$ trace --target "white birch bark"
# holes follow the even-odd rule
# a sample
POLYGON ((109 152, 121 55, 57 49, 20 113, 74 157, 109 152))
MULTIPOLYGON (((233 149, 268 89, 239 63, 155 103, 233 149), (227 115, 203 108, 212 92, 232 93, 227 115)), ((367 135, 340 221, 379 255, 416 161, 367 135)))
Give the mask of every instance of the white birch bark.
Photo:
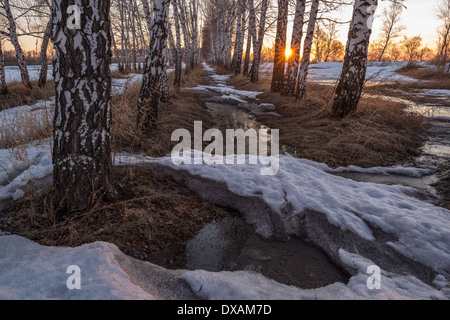
POLYGON ((142 85, 138 100, 138 127, 142 132, 147 134, 156 128, 158 116, 158 108, 161 97, 161 89, 165 84, 166 79, 165 50, 167 46, 168 22, 169 4, 171 0, 154 0, 154 18, 152 22, 151 33, 150 52, 147 58, 145 65, 142 85))
POLYGON ((52 39, 55 47, 54 76, 56 89, 54 127, 53 168, 54 166, 53 178, 55 194, 54 199, 55 209, 58 214, 66 214, 74 211, 85 210, 97 203, 101 197, 112 198, 116 195, 112 174, 111 141, 110 129, 111 125, 111 76, 109 67, 111 60, 110 48, 111 40, 109 15, 110 7, 110 0, 73 0, 72 3, 78 6, 81 12, 81 30, 71 30, 67 28, 67 9, 69 5, 67 0, 53 0, 52 17, 52 39))
POLYGON ((288 21, 289 1, 283 0, 278 0, 278 16, 277 31, 275 41, 275 47, 274 60, 271 89, 271 92, 279 92, 283 89, 283 85, 285 73, 286 53, 286 49, 287 27, 288 21))
POLYGON ((190 34, 188 29, 188 25, 186 12, 185 7, 186 6, 184 1, 180 0, 172 0, 177 2, 180 20, 180 24, 183 32, 183 36, 185 53, 185 63, 186 61, 185 73, 186 75, 190 74, 191 69, 190 67, 190 63, 189 63, 191 55, 190 34))
POLYGON ((27 68, 23 51, 21 47, 18 39, 15 21, 11 11, 9 0, 3 0, 5 10, 7 19, 9 24, 9 34, 11 42, 15 49, 17 59, 22 81, 23 84, 29 88, 33 88, 32 87, 29 77, 29 74, 27 68))
POLYGON ((235 71, 235 75, 241 74, 243 49, 245 33, 246 19, 246 0, 239 0, 239 4, 237 18, 238 19, 236 31, 236 41, 234 53, 232 66, 235 71))
POLYGON ((47 81, 48 65, 47 53, 48 45, 51 35, 52 20, 50 19, 45 30, 41 46, 40 59, 41 68, 39 77, 38 84, 39 87, 43 87, 45 86, 47 81))
POLYGON ((309 19, 308 27, 304 45, 303 55, 300 67, 298 78, 298 85, 296 93, 296 99, 304 99, 306 95, 306 91, 307 79, 309 69, 312 47, 313 42, 314 38, 314 34, 319 6, 319 0, 313 0, 311 7, 311 11, 309 19))
POLYGON ((259 81, 259 73, 260 59, 265 32, 265 24, 269 1, 267 0, 263 0, 261 6, 261 12, 259 30, 258 36, 254 50, 254 56, 251 73, 251 82, 255 83, 259 81))
POLYGON ((367 68, 367 57, 370 38, 372 31, 372 24, 375 11, 378 4, 378 0, 355 0, 353 16, 350 27, 342 73, 336 91, 332 108, 333 115, 337 117, 342 118, 357 110, 365 80, 367 68))
POLYGON ((142 0, 143 7, 145 18, 147 23, 148 31, 150 32, 151 30, 152 20, 150 12, 150 8, 149 5, 148 0, 142 0))
POLYGON ((175 62, 175 70, 174 85, 179 87, 181 85, 182 67, 182 62, 181 41, 181 33, 180 18, 177 4, 173 0, 172 4, 174 12, 175 29, 176 45, 176 52, 177 54, 175 62))
POLYGON ((6 79, 5 67, 3 50, 2 49, 2 40, 0 36, 0 94, 6 94, 8 90, 7 88, 6 79))
POLYGON ((288 65, 285 78, 283 94, 287 96, 293 97, 295 94, 296 85, 298 72, 300 61, 301 41, 303 37, 303 31, 304 19, 306 7, 306 0, 297 0, 294 22, 291 43, 291 55, 288 60, 288 65))

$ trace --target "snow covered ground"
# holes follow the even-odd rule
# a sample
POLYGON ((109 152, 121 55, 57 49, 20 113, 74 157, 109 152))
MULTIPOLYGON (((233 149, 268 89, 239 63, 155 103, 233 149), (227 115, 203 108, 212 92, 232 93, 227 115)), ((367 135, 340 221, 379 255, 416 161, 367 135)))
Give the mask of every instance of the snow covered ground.
MULTIPOLYGON (((396 70, 407 65, 407 62, 370 62, 367 71, 367 82, 394 82, 398 81, 415 82, 419 81, 419 80, 396 73, 396 70)), ((329 84, 338 81, 342 71, 343 63, 341 62, 322 62, 320 63, 312 64, 309 69, 308 76, 308 81, 329 84)), ((271 74, 273 70, 273 63, 266 63, 261 66, 261 73, 271 74)))
MULTIPOLYGON (((122 154, 116 156, 116 165, 132 165, 150 166, 182 179, 194 190, 203 190, 204 199, 220 204, 241 207, 241 215, 264 237, 298 236, 307 238, 326 252, 339 265, 352 274, 349 284, 337 283, 319 289, 307 290, 287 286, 250 271, 228 272, 187 271, 183 270, 170 271, 145 262, 136 261, 120 252, 116 246, 99 242, 76 248, 54 248, 42 246, 20 237, 0 233, 0 299, 180 299, 201 297, 208 299, 450 299, 450 211, 416 199, 412 188, 354 181, 334 175, 340 172, 371 172, 418 177, 433 173, 437 168, 381 168, 363 169, 355 167, 332 169, 324 164, 285 155, 280 155, 280 170, 276 176, 261 176, 261 165, 175 165, 170 157, 152 158, 139 155, 122 154), (68 290, 66 283, 68 277, 67 268, 72 265, 80 266, 81 273, 81 290, 68 290), (368 267, 379 265, 382 273, 380 290, 371 290, 367 287, 368 267)), ((15 150, 0 150, 0 211, 8 201, 24 196, 23 188, 30 180, 50 178, 52 173, 51 140, 30 143, 15 150)), ((234 96, 242 100, 258 93, 242 92, 226 86, 225 76, 214 77, 217 86, 203 86, 196 89, 214 91, 227 96, 234 96)), ((115 84, 119 91, 126 86, 126 80, 119 80, 115 84)), ((13 110, 0 115, 7 119, 15 114, 13 110)), ((213 74, 214 69, 204 65, 213 74)), ((131 75, 136 82, 140 77, 131 75)))
POLYGON ((58 248, 44 247, 18 236, 0 236, 0 299, 71 299, 75 300, 96 299, 144 299, 148 300, 161 299, 189 299, 198 298, 221 300, 251 300, 270 299, 274 300, 329 299, 429 299, 433 297, 439 299, 448 299, 450 290, 445 288, 445 282, 441 277, 437 277, 433 287, 425 284, 414 277, 383 273, 383 282, 382 289, 373 291, 367 289, 366 285, 367 277, 366 270, 373 262, 342 250, 340 254, 342 259, 349 267, 358 270, 348 284, 336 283, 320 289, 306 290, 280 284, 257 273, 243 271, 214 273, 202 271, 167 270, 148 263, 137 261, 125 256, 115 245, 99 242, 76 248, 58 248), (66 284, 71 274, 67 274, 68 267, 74 265, 79 267, 81 289, 69 290, 66 284))
MULTIPOLYGON (((170 157, 152 158, 135 155, 123 155, 115 159, 117 164, 138 164, 151 165, 187 173, 192 177, 200 177, 224 185, 233 194, 247 198, 257 198, 272 209, 272 214, 277 218, 242 212, 248 223, 253 224, 262 236, 272 236, 274 232, 281 232, 272 224, 275 220, 282 226, 282 230, 291 236, 300 235, 299 221, 307 219, 317 211, 325 215, 328 224, 363 241, 381 246, 391 247, 395 253, 419 263, 435 273, 434 284, 428 284, 413 276, 382 269, 382 290, 367 290, 367 268, 380 262, 371 260, 356 248, 352 250, 343 244, 343 248, 336 248, 336 260, 353 275, 349 284, 338 283, 315 290, 303 290, 283 285, 255 273, 243 272, 170 271, 159 269, 159 285, 168 286, 167 282, 174 277, 187 281, 193 290, 206 299, 388 299, 427 299, 433 296, 442 299, 450 299, 449 281, 443 277, 450 275, 450 212, 413 198, 413 189, 400 186, 390 186, 357 182, 333 175, 326 165, 285 155, 280 156, 280 173, 272 177, 261 177, 259 165, 191 165, 175 166, 170 157)), ((162 289, 145 283, 134 281, 135 268, 124 269, 120 263, 127 259, 114 245, 99 243, 72 249, 42 247, 18 236, 0 236, 0 270, 8 270, 0 274, 0 298, 77 299, 132 299, 177 298, 169 296, 162 297, 158 294, 162 289), (65 287, 66 269, 69 265, 78 265, 83 271, 86 286, 80 292, 70 291, 65 287)), ((51 155, 49 140, 40 144, 34 143, 26 148, 28 159, 13 159, 7 150, 0 150, 0 166, 6 170, 1 176, 0 199, 17 198, 23 195, 22 189, 30 179, 47 177, 52 174, 51 155)), ((377 172, 418 176, 426 173, 428 169, 394 168, 383 170, 379 168, 377 172)), ((142 267, 151 270, 159 268, 148 263, 142 263, 142 267)), ((353 166, 344 170, 362 171, 353 166)), ((204 186, 216 193, 212 185, 204 186)))
MULTIPOLYGON (((21 80, 20 70, 19 70, 18 66, 7 66, 5 67, 6 77, 6 82, 8 83, 17 81, 18 82, 22 81, 21 80)), ((38 80, 39 78, 41 67, 38 65, 29 65, 31 66, 27 66, 27 68, 29 72, 30 79, 31 81, 38 80)), ((53 79, 53 65, 49 63, 48 67, 47 78, 49 80, 53 79)), ((115 71, 119 68, 117 64, 112 64, 110 68, 112 70, 110 71, 115 71)))

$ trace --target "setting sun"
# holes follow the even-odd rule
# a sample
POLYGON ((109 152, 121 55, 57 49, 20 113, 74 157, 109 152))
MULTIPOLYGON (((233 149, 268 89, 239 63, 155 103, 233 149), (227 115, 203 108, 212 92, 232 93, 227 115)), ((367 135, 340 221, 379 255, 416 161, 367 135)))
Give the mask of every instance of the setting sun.
POLYGON ((292 55, 292 51, 291 48, 287 47, 286 50, 286 52, 285 53, 287 58, 288 58, 292 55))

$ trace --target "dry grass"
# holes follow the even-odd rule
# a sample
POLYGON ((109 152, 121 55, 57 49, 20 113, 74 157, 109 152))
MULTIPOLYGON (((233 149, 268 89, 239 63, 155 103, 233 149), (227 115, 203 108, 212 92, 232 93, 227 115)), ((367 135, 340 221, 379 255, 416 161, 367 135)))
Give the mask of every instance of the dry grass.
POLYGON ((198 231, 206 224, 218 219, 236 214, 234 212, 219 208, 203 201, 200 197, 186 190, 183 186, 171 179, 163 176, 156 172, 129 167, 123 168, 116 178, 120 187, 119 192, 120 198, 113 203, 107 203, 83 213, 75 213, 66 217, 62 220, 57 220, 52 207, 53 195, 53 189, 46 190, 36 197, 30 196, 22 200, 12 202, 5 214, 0 217, 0 230, 23 236, 42 245, 53 246, 67 246, 74 247, 97 241, 103 241, 115 244, 125 253, 141 259, 147 259, 167 247, 185 242, 195 236, 198 231))
POLYGON ((328 111, 333 95, 333 87, 314 84, 308 85, 308 95, 306 101, 296 102, 293 98, 281 96, 277 93, 270 93, 270 81, 264 79, 257 84, 251 84, 244 76, 232 77, 231 84, 242 90, 266 91, 257 103, 271 103, 277 106, 276 112, 282 115, 281 118, 266 116, 260 116, 256 119, 271 128, 280 130, 280 143, 286 147, 288 151, 297 156, 325 163, 332 167, 355 165, 362 167, 387 166, 399 163, 418 153, 423 142, 418 134, 424 130, 423 117, 404 112, 406 106, 400 103, 391 102, 372 98, 362 98, 358 112, 341 121, 328 116, 328 111))
POLYGON ((46 100, 55 95, 55 89, 53 81, 49 81, 44 88, 38 88, 36 80, 32 83, 33 85, 33 89, 30 89, 22 84, 21 82, 15 82, 8 84, 8 94, 0 94, 0 111, 3 110, 19 106, 30 104, 39 100, 46 100))
POLYGON ((414 83, 402 84, 401 86, 405 88, 428 89, 446 89, 450 90, 450 73, 441 68, 425 68, 415 64, 408 64, 408 65, 397 70, 397 72, 403 75, 417 79, 423 81, 419 83, 414 83))
POLYGON ((32 112, 28 111, 24 111, 16 112, 14 118, 10 118, 2 117, 0 123, 0 148, 4 148, 9 149, 32 142, 32 141, 41 140, 51 137, 53 133, 53 120, 54 106, 52 105, 39 110, 36 110, 32 112))
MULTIPOLYGON (((169 102, 160 104, 157 128, 150 136, 144 136, 140 135, 136 128, 137 118, 137 99, 140 88, 140 84, 136 83, 126 90, 123 95, 116 95, 113 99, 113 118, 114 120, 112 133, 114 150, 119 152, 124 151, 131 151, 144 152, 148 155, 155 156, 163 156, 168 154, 178 142, 171 142, 171 136, 174 130, 182 128, 193 132, 194 121, 203 121, 204 130, 214 127, 214 121, 204 105, 194 94, 186 90, 181 90, 172 86, 171 85, 169 102)), ((199 66, 187 77, 183 75, 181 87, 192 87, 205 82, 204 78, 208 74, 199 66)), ((173 83, 173 74, 169 74, 169 83, 173 83)))
MULTIPOLYGON (((119 198, 110 203, 104 200, 98 202, 89 211, 77 212, 58 218, 53 208, 53 189, 42 190, 38 195, 32 192, 43 188, 30 185, 23 200, 11 202, 8 208, 0 218, 0 230, 26 237, 43 245, 56 246, 78 246, 96 241, 104 241, 116 244, 125 253, 146 260, 166 247, 182 243, 193 237, 206 224, 218 219, 235 214, 235 212, 213 206, 187 190, 183 185, 157 172, 132 167, 117 168, 115 177, 118 188, 119 198)), ((171 143, 171 134, 175 129, 182 128, 193 130, 194 121, 204 121, 205 128, 215 125, 205 106, 189 91, 170 88, 170 102, 161 105, 158 127, 150 137, 139 136, 136 131, 136 104, 141 83, 134 83, 122 94, 114 96, 112 101, 113 109, 113 150, 118 151, 143 151, 152 156, 160 156, 169 153, 176 142, 171 143)), ((182 87, 191 87, 204 82, 204 77, 208 74, 201 68, 196 68, 189 77, 183 76, 182 87)), ((174 81, 171 74, 169 81, 174 81)))

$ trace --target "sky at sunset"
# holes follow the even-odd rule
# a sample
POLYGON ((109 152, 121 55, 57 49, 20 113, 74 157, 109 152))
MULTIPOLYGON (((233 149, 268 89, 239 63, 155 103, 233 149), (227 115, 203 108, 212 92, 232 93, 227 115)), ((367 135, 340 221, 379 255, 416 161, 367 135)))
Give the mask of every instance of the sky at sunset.
MULTIPOLYGON (((436 30, 440 23, 436 18, 436 9, 438 4, 438 0, 406 0, 405 3, 407 7, 402 16, 402 22, 407 28, 405 34, 409 36, 421 35, 423 39, 423 43, 434 49, 437 41, 436 30)), ((380 27, 380 16, 384 8, 389 7, 389 1, 379 1, 379 6, 377 10, 377 17, 374 22, 374 33, 371 40, 374 40, 379 33, 378 31, 380 27)), ((21 37, 21 43, 25 51, 26 50, 34 50, 36 47, 36 39, 29 37, 21 37)), ((341 20, 346 21, 350 21, 352 13, 352 6, 347 6, 342 12, 341 20)), ((339 39, 345 44, 348 31, 348 25, 344 25, 340 28, 339 39)), ((8 43, 5 44, 6 49, 12 49, 12 46, 8 43)), ((288 39, 290 40, 291 29, 289 30, 288 39)), ((289 29, 292 28, 290 24, 289 29)))

